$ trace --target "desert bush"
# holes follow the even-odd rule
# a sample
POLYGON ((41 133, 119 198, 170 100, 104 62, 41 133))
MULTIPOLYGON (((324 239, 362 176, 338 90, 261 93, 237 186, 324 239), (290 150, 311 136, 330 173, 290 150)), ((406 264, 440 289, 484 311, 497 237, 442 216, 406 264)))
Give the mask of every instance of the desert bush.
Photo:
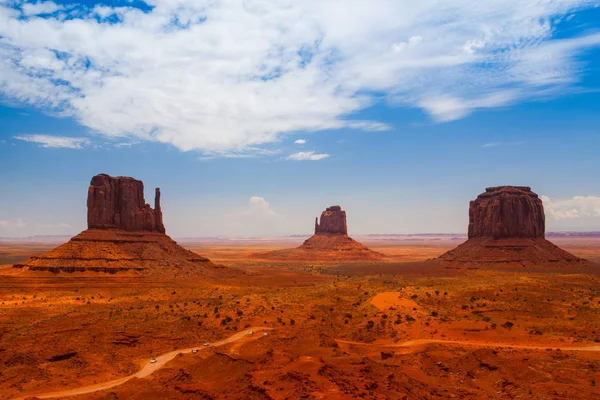
POLYGON ((501 325, 503 327, 507 329, 511 329, 514 325, 515 324, 509 321, 506 321, 505 323, 501 325))

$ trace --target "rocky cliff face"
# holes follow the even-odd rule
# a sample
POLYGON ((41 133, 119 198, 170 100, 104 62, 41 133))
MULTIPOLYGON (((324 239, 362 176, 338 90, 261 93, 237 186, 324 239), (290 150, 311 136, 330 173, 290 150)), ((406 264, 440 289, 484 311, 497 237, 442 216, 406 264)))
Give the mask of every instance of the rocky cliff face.
POLYGON ((320 218, 320 222, 316 220, 315 223, 315 234, 323 233, 328 234, 341 234, 346 235, 347 233, 346 212, 342 210, 340 206, 332 206, 323 211, 320 218))
POLYGON ((143 182, 129 177, 112 177, 105 174, 100 174, 93 177, 88 192, 88 229, 121 229, 131 231, 150 231, 165 233, 160 204, 160 189, 156 189, 155 206, 154 210, 144 201, 144 189, 143 182))
POLYGON ((545 219, 542 201, 529 187, 513 186, 487 187, 485 193, 480 194, 476 199, 470 202, 468 235, 469 239, 473 238, 484 237, 496 239, 509 238, 543 238, 545 231, 545 219))
POLYGON ((455 267, 473 266, 479 268, 488 265, 501 265, 508 268, 539 267, 570 267, 588 262, 561 249, 544 238, 545 230, 545 219, 542 201, 529 187, 512 186, 489 187, 474 200, 470 202, 468 240, 437 258, 443 262, 450 262, 455 267))

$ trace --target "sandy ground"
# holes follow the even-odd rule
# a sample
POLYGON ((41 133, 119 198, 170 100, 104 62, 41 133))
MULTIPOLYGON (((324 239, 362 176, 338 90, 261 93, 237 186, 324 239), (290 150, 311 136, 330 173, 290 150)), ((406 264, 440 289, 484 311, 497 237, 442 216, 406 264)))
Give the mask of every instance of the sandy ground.
MULTIPOLYGON (((128 274, 74 273, 70 274, 30 273, 0 266, 0 399, 25 398, 34 394, 59 392, 74 399, 242 399, 330 398, 335 399, 525 398, 542 399, 600 399, 597 384, 600 380, 600 265, 577 270, 452 270, 422 262, 444 252, 457 243, 397 244, 378 241, 366 245, 388 256, 382 263, 338 263, 327 260, 272 262, 253 258, 252 253, 288 246, 276 243, 236 246, 187 245, 195 251, 216 261, 244 270, 245 275, 219 280, 198 278, 181 281, 147 280, 128 274), (244 333, 256 326, 274 329, 265 337, 250 337, 244 333), (216 344, 195 354, 187 352, 206 341, 216 344), (160 362, 147 364, 151 356, 160 362)), ((568 240, 560 245, 575 254, 594 260, 600 260, 600 240, 568 240)), ((4 260, 15 260, 44 250, 43 245, 0 245, 4 260)))

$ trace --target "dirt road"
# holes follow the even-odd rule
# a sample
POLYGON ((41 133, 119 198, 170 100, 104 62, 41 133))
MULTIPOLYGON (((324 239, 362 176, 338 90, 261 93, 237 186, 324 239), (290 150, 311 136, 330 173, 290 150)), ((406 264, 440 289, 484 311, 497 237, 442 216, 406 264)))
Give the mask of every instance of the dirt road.
MULTIPOLYGON (((149 363, 150 360, 146 360, 142 369, 135 374, 114 380, 92 385, 60 391, 38 394, 31 394, 24 397, 17 398, 14 400, 22 400, 28 397, 35 397, 40 399, 44 399, 62 397, 66 397, 90 393, 108 389, 121 385, 134 378, 145 378, 153 373, 175 358, 178 354, 191 353, 193 349, 197 349, 201 351, 207 348, 201 345, 197 347, 175 350, 158 356, 155 363, 149 363)), ((210 347, 217 347, 234 342, 247 337, 250 331, 256 332, 254 337, 259 338, 263 336, 263 332, 273 328, 265 327, 253 327, 239 332, 223 340, 212 343, 210 347)))
MULTIPOLYGON (((145 378, 164 366, 179 354, 184 353, 190 353, 195 348, 200 351, 207 348, 202 346, 192 348, 175 350, 156 357, 156 362, 152 363, 145 361, 143 368, 136 373, 132 375, 114 380, 92 385, 60 391, 31 395, 15 399, 16 400, 22 400, 28 397, 35 397, 41 399, 64 397, 90 393, 112 388, 121 385, 134 378, 145 378)), ((553 349, 559 349, 562 351, 591 351, 595 352, 600 351, 600 345, 586 346, 563 346, 545 345, 541 346, 529 345, 520 345, 504 343, 493 343, 458 341, 448 340, 424 339, 419 339, 396 343, 385 344, 356 342, 339 339, 335 342, 342 344, 366 347, 401 348, 410 349, 429 344, 455 344, 467 346, 486 347, 498 348, 499 347, 525 349, 536 349, 540 350, 553 349)), ((256 331, 256 338, 262 337, 264 331, 273 329, 266 327, 254 327, 239 332, 226 339, 211 344, 211 347, 217 347, 238 341, 248 336, 249 331, 256 331)))

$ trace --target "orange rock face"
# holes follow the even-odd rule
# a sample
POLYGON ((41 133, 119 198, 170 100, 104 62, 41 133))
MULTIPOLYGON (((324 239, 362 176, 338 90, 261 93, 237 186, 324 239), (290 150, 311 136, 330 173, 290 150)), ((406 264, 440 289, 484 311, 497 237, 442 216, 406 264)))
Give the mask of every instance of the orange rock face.
POLYGON ((514 264, 523 266, 544 265, 562 265, 586 262, 585 261, 561 249, 545 239, 545 219, 542 201, 529 187, 513 186, 502 186, 488 188, 474 200, 470 202, 469 215, 468 240, 456 248, 443 254, 439 259, 456 263, 473 264, 514 264))
POLYGON ((153 209, 144 201, 144 187, 143 182, 129 177, 112 177, 105 174, 100 174, 93 177, 88 192, 88 229, 121 229, 129 231, 153 231, 165 233, 160 204, 160 189, 156 188, 155 201, 155 208, 153 209))
POLYGON ((145 275, 158 275, 183 278, 191 276, 220 276, 238 273, 231 269, 213 264, 207 259, 180 246, 165 234, 160 203, 160 189, 156 189, 155 206, 153 210, 144 200, 144 187, 141 181, 128 177, 111 177, 102 173, 92 178, 88 193, 88 229, 73 238, 68 242, 47 253, 33 257, 24 263, 15 266, 33 271, 68 272, 97 272, 114 273, 128 271, 145 275))
POLYGON ((338 205, 329 207, 324 211, 322 213, 320 219, 320 224, 316 219, 315 224, 315 234, 323 233, 336 234, 347 234, 347 230, 346 213, 338 205))
POLYGON ((529 187, 502 186, 486 188, 486 193, 480 194, 476 199, 470 202, 469 213, 469 225, 468 238, 489 237, 496 239, 505 238, 543 238, 545 231, 545 219, 542 201, 529 187))
POLYGON ((327 208, 321 215, 320 220, 315 220, 315 234, 297 248, 273 251, 265 254, 258 254, 260 258, 294 260, 320 260, 324 261, 331 260, 371 260, 383 258, 383 255, 371 250, 347 235, 347 231, 346 212, 336 205, 327 208))

